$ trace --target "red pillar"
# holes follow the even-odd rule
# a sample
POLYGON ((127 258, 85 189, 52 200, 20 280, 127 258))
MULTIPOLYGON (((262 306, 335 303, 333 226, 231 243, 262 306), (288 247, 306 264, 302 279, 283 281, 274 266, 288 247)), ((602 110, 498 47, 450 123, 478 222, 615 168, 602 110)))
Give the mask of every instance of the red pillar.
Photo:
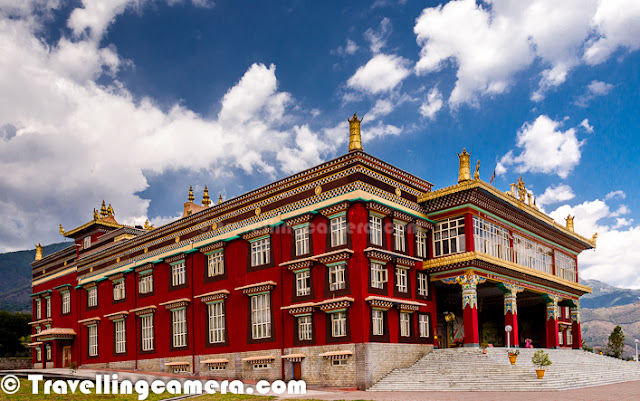
POLYGON ((557 321, 558 315, 558 302, 559 298, 557 296, 549 295, 545 294, 544 297, 547 302, 546 325, 546 344, 547 348, 558 348, 558 325, 557 321))
POLYGON ((507 336, 510 335, 510 342, 511 346, 515 347, 519 347, 518 326, 517 313, 513 314, 510 310, 505 315, 505 327, 508 325, 512 326, 512 331, 509 333, 505 332, 505 344, 507 344, 507 336))
POLYGON ((513 328, 509 334, 505 329, 505 345, 507 344, 507 336, 510 336, 510 346, 519 347, 518 323, 517 314, 517 293, 522 292, 524 288, 514 284, 498 283, 497 285, 504 293, 504 304, 505 328, 509 325, 513 328))
POLYGON ((479 346, 479 334, 478 323, 477 306, 471 307, 471 304, 464 307, 463 313, 464 329, 465 330, 464 337, 464 347, 470 347, 479 346))
POLYGON ((574 349, 581 349, 582 347, 581 327, 580 320, 580 310, 579 305, 571 308, 571 314, 572 324, 571 328, 573 340, 572 347, 574 349))

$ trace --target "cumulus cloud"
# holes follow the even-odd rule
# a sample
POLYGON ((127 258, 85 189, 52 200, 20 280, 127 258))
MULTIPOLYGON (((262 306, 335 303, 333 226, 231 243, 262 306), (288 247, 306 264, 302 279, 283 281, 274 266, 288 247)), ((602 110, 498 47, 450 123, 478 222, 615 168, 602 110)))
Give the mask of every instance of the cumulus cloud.
POLYGON ((443 98, 441 93, 437 87, 434 87, 428 92, 426 100, 422 104, 419 109, 420 114, 428 119, 433 120, 438 112, 439 112, 443 105, 443 98))
POLYGON ((581 147, 584 141, 578 141, 574 127, 564 131, 560 129, 562 122, 554 121, 545 115, 541 115, 532 123, 526 122, 517 133, 516 144, 522 151, 518 154, 511 150, 501 158, 495 171, 499 174, 506 172, 507 166, 514 165, 516 172, 536 172, 548 174, 556 174, 562 178, 566 178, 573 169, 579 163, 581 156, 581 147))
POLYGON ((584 119, 580 124, 580 126, 584 128, 586 132, 591 133, 595 132, 594 131, 594 127, 589 124, 589 120, 588 119, 584 119))
POLYGON ((347 86, 354 89, 371 94, 376 94, 390 91, 398 86, 410 73, 409 67, 410 61, 402 57, 393 55, 378 54, 368 61, 365 65, 358 68, 354 75, 349 78, 347 82, 347 86))
POLYGON ((455 0, 443 5, 425 8, 417 19, 414 29, 418 43, 421 47, 420 58, 415 68, 418 74, 428 74, 448 67, 457 68, 457 80, 448 102, 454 107, 463 103, 474 104, 479 96, 500 94, 508 90, 515 80, 516 74, 529 68, 539 59, 543 67, 537 87, 531 95, 532 100, 541 101, 547 91, 565 82, 570 71, 583 62, 594 64, 606 60, 617 47, 624 47, 631 51, 640 48, 640 3, 634 0, 599 1, 595 0, 570 0, 559 2, 552 0, 535 0, 523 2, 515 2, 507 0, 492 0, 484 2, 472 0, 455 0))
POLYGON ((585 93, 579 96, 574 103, 580 107, 587 107, 590 101, 599 96, 604 96, 608 94, 614 87, 614 85, 605 82, 594 80, 587 86, 585 93))
POLYGON ((536 198, 537 205, 542 207, 542 206, 556 203, 573 199, 575 195, 571 187, 565 184, 553 186, 546 188, 545 192, 541 195, 536 198))

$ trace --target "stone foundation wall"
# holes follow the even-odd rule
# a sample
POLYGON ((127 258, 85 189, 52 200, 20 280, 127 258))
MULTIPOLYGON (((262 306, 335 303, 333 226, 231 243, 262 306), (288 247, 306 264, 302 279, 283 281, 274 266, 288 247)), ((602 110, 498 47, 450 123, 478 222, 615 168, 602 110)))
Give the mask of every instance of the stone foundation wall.
POLYGON ((32 364, 32 360, 31 356, 26 358, 0 358, 0 370, 24 369, 29 369, 37 365, 42 365, 37 363, 36 365, 32 364))
POLYGON ((364 372, 364 382, 359 379, 359 387, 363 389, 370 387, 394 369, 401 368, 410 367, 426 354, 433 350, 433 345, 427 344, 394 344, 372 343, 360 344, 363 345, 364 358, 359 358, 359 362, 364 359, 364 367, 358 366, 360 372, 364 372))

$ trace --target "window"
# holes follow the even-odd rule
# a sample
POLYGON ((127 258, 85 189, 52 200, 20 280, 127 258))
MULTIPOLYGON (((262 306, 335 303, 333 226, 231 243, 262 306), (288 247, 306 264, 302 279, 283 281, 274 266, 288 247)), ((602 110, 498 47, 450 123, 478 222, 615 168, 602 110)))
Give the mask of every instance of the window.
POLYGON ((299 341, 307 341, 312 340, 312 316, 299 316, 298 319, 298 337, 299 341))
POLYGON ((36 315, 36 319, 39 320, 42 318, 41 301, 40 299, 36 299, 35 303, 36 315))
POLYGON ((334 247, 344 245, 347 243, 346 214, 338 217, 332 218, 330 221, 331 243, 331 247, 334 247))
POLYGON ((418 286, 418 295, 426 297, 428 296, 428 278, 426 274, 421 272, 417 272, 418 286))
POLYGON ((474 238, 475 250, 504 260, 511 261, 510 235, 508 230, 492 223, 474 216, 473 218, 474 238))
POLYGON ((421 229, 417 229, 416 232, 416 256, 420 258, 426 258, 427 256, 427 233, 421 229))
POLYGON ((556 251, 555 254, 555 259, 556 275, 566 280, 572 281, 576 282, 576 260, 572 257, 556 251))
POLYGON ((265 363, 260 363, 262 364, 253 364, 252 366, 254 370, 267 369, 269 368, 269 364, 265 363))
POLYGON ((383 244, 382 218, 374 215, 369 215, 369 223, 370 243, 373 245, 382 246, 383 244))
POLYGON ((217 370, 226 370, 226 364, 208 364, 208 368, 210 371, 217 370))
POLYGON ((139 293, 142 294, 147 294, 153 292, 153 275, 154 274, 150 273, 149 274, 141 275, 139 279, 139 293))
POLYGON ((372 321, 373 335, 377 335, 379 336, 384 335, 384 316, 383 311, 379 310, 372 310, 372 321))
POLYGON ((552 272, 552 265, 553 253, 551 249, 519 235, 515 234, 513 236, 513 242, 514 262, 520 265, 551 274, 552 272))
POLYGON ((183 364, 181 365, 173 366, 172 371, 174 373, 186 373, 188 370, 188 364, 183 364))
POLYGON ((51 298, 49 297, 50 298, 46 298, 46 318, 50 318, 51 316, 51 298))
POLYGON ((52 352, 51 345, 47 344, 46 347, 46 359, 47 361, 51 361, 52 359, 52 352))
POLYGON ((97 294, 97 286, 96 288, 95 286, 88 289, 88 298, 87 303, 88 307, 93 307, 97 306, 97 299, 98 301, 97 294))
POLYGON ((270 263, 270 238, 269 237, 251 242, 251 266, 258 266, 270 263))
POLYGON ((394 222, 393 226, 394 228, 393 235, 394 233, 394 240, 395 250, 405 252, 405 245, 406 227, 404 223, 394 222))
POLYGON ((400 313, 400 335, 403 337, 409 337, 410 335, 410 316, 412 316, 408 313, 400 313))
POLYGON ((347 364, 347 360, 345 359, 335 359, 333 360, 332 361, 332 366, 346 366, 347 364))
POLYGON ((346 323, 346 312, 336 312, 331 314, 332 337, 345 337, 347 328, 346 323))
POLYGON ((36 326, 35 330, 38 335, 41 331, 41 327, 40 326, 36 326))
POLYGON ((558 343, 559 345, 563 345, 563 333, 561 329, 558 333, 558 343))
POLYGON ((83 239, 83 249, 88 249, 91 245, 91 238, 92 237, 88 236, 83 239))
POLYGON ((371 287, 374 288, 383 289, 385 284, 388 280, 387 271, 386 266, 382 264, 374 262, 371 262, 371 287))
POLYGON ((408 292, 408 269, 398 267, 397 269, 396 267, 396 284, 398 292, 404 293, 408 292))
POLYGON ((571 329, 567 329, 566 332, 566 336, 567 338, 566 343, 567 345, 571 345, 573 344, 572 331, 571 329))
POLYGON ((172 278, 172 286, 177 286, 182 285, 186 283, 186 266, 184 261, 176 263, 171 266, 172 278))
POLYGON ((88 336, 89 356, 94 357, 98 355, 98 336, 97 327, 98 326, 94 325, 92 326, 88 326, 88 336))
POLYGON ((224 274, 224 254, 222 250, 208 255, 208 277, 220 276, 224 274))
POLYGON ((66 314, 70 313, 70 292, 67 291, 67 292, 62 293, 62 314, 66 314))
POLYGON ((345 276, 345 265, 346 264, 342 263, 337 265, 329 266, 329 281, 330 291, 335 291, 347 288, 346 287, 345 276))
POLYGON ((296 272, 296 292, 297 296, 306 296, 311 293, 310 280, 310 270, 304 270, 306 271, 296 272))
POLYGON ((564 316, 565 320, 568 320, 570 317, 570 308, 568 307, 564 307, 564 316))
POLYGON ((41 348, 37 347, 39 348, 36 348, 36 362, 41 362, 42 358, 42 355, 41 348))
POLYGON ((116 301, 121 300, 125 298, 125 281, 123 280, 119 280, 121 281, 115 282, 113 284, 113 297, 114 301, 116 301))
POLYGON ((270 295, 268 294, 262 294, 251 296, 251 313, 252 335, 252 339, 262 339, 271 337, 271 322, 270 299, 270 295))
POLYGON ((224 302, 218 302, 216 303, 212 303, 208 305, 209 327, 209 343, 221 343, 225 342, 225 325, 224 302))
POLYGON ((126 353, 126 335, 125 320, 119 320, 114 322, 115 328, 115 341, 116 353, 126 353))
POLYGON ((153 315, 146 315, 141 317, 141 323, 142 345, 142 351, 152 351, 154 347, 154 334, 153 319, 153 315))
POLYGON ((433 233, 434 237, 434 257, 452 254, 460 252, 465 252, 465 242, 464 217, 458 217, 460 218, 448 219, 441 222, 437 223, 433 233))
POLYGON ((419 336, 422 338, 428 338, 429 336, 429 316, 427 315, 420 314, 419 316, 418 314, 419 332, 419 336))
POLYGON ((296 256, 304 255, 309 253, 309 226, 306 226, 295 229, 295 252, 296 256))
POLYGON ((187 343, 187 334, 186 313, 186 309, 182 309, 172 310, 173 337, 173 348, 182 347, 186 347, 187 343))

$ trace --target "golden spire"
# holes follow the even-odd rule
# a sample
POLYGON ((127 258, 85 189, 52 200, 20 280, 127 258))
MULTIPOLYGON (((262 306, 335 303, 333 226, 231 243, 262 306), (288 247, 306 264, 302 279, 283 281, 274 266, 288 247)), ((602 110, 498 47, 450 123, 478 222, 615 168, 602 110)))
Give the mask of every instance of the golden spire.
POLYGON ((565 219, 566 223, 566 227, 568 231, 574 232, 574 217, 576 216, 572 216, 569 214, 565 219))
POLYGON ((474 174, 474 180, 478 180, 479 178, 479 174, 480 162, 478 159, 476 166, 474 174))
POLYGON ((115 214, 113 209, 110 203, 107 209, 107 212, 108 216, 113 216, 115 214))
POLYGON ((154 229, 154 226, 150 224, 149 220, 147 219, 149 218, 147 218, 144 224, 143 228, 146 230, 150 230, 154 229))
POLYGON ((39 242, 36 246, 35 261, 38 261, 42 259, 43 257, 43 252, 42 247, 40 243, 39 242))
POLYGON ((350 130, 349 145, 348 152, 357 151, 361 151, 363 150, 361 138, 360 125, 363 119, 358 120, 356 113, 354 113, 353 118, 347 120, 350 124, 350 130))
POLYGON ((516 184, 516 188, 518 191, 518 198, 519 196, 520 201, 525 202, 525 198, 527 193, 525 184, 523 180, 521 175, 518 180, 516 184))
POLYGON ((65 231, 62 225, 63 224, 59 224, 59 233, 62 235, 64 235, 65 231))
POLYGON ((191 202, 193 202, 195 198, 193 192, 192 186, 190 186, 188 197, 188 201, 191 202))
POLYGON ((103 218, 107 216, 108 215, 106 205, 104 199, 102 202, 100 213, 101 218, 103 218))
POLYGON ((218 205, 219 204, 223 202, 223 199, 221 193, 220 193, 218 201, 218 205))
POLYGON ((211 201, 208 190, 207 186, 205 185, 203 196, 202 203, 204 206, 209 207, 212 202, 211 201))
POLYGON ((99 219, 99 214, 98 212, 94 207, 93 212, 93 217, 94 221, 100 220, 99 219))
POLYGON ((467 153, 466 148, 463 148, 463 152, 460 154, 458 154, 459 158, 459 175, 458 184, 471 180, 470 165, 470 153, 467 153))

